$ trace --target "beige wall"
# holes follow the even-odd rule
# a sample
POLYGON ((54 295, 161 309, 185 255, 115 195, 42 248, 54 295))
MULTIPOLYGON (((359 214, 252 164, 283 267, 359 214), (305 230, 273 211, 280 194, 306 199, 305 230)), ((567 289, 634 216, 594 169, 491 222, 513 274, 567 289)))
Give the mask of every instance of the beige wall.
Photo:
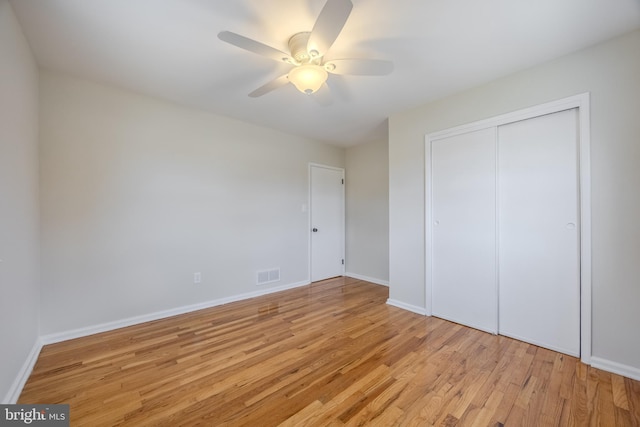
POLYGON ((16 387, 14 383, 38 337, 39 310, 38 211, 38 164, 37 149, 38 127, 38 85, 37 68, 25 38, 8 2, 0 0, 0 341, 2 345, 0 352, 0 400, 5 403, 15 399, 16 387))
POLYGON ((640 144, 640 32, 635 32, 576 53, 409 111, 394 115, 390 119, 390 276, 391 298, 404 303, 424 306, 425 267, 424 258, 424 142, 425 134, 584 92, 591 92, 591 125, 593 318, 592 339, 593 357, 640 377, 640 342, 637 338, 637 327, 640 323, 640 261, 640 144))
POLYGON ((43 280, 42 334, 51 334, 253 292, 277 286, 308 282, 308 214, 301 207, 308 202, 308 162, 344 167, 344 149, 182 107, 135 94, 47 72, 41 72, 41 149, 42 258, 43 280), (258 287, 256 281, 257 270, 281 267, 281 282, 258 287), (202 284, 193 284, 193 272, 202 272, 202 284))
POLYGON ((371 280, 377 283, 386 284, 389 278, 388 261, 388 182, 388 142, 383 140, 368 143, 348 148, 346 154, 346 269, 347 275, 371 280))

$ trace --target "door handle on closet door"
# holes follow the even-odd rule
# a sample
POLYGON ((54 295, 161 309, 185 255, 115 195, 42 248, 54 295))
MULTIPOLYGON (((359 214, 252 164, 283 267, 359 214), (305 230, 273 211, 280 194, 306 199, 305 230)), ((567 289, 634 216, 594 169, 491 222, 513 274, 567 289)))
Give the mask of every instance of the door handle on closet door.
POLYGON ((313 228, 312 231, 314 232, 318 232, 318 229, 317 228, 313 228))

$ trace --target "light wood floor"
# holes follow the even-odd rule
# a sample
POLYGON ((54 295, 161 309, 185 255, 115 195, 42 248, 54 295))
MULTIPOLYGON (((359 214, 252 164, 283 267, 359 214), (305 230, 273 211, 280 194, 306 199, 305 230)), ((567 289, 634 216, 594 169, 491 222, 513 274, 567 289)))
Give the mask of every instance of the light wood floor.
POLYGON ((305 287, 44 347, 19 403, 70 403, 72 426, 212 425, 255 426, 369 425, 378 426, 526 426, 640 426, 640 383, 581 364, 578 359, 507 338, 495 336, 439 319, 420 316, 385 304, 389 291, 384 287, 348 278, 337 278, 305 287))

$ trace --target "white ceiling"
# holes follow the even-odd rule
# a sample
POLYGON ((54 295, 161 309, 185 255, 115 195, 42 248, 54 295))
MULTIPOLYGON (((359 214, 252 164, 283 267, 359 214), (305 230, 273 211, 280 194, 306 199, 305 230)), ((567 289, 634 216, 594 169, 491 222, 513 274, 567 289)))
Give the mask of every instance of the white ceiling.
POLYGON ((386 137, 386 118, 392 114, 563 55, 640 27, 640 0, 353 0, 354 8, 346 25, 326 58, 377 58, 395 61, 395 70, 391 75, 382 77, 343 76, 331 75, 328 82, 334 98, 332 106, 324 107, 289 85, 259 98, 249 98, 246 94, 272 79, 286 73, 287 66, 240 49, 219 40, 216 35, 223 30, 239 33, 286 52, 289 36, 301 31, 309 31, 326 0, 12 0, 12 4, 40 66, 214 112, 218 114, 343 146, 386 137))

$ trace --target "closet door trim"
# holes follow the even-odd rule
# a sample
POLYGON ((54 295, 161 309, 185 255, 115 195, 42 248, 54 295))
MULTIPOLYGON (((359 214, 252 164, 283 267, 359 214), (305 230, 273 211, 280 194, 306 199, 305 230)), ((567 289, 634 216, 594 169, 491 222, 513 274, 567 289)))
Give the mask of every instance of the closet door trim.
POLYGON ((579 165, 580 229, 580 350, 582 363, 590 364, 591 354, 592 306, 591 251, 591 202, 590 141, 590 96, 588 92, 578 95, 523 109, 475 122, 428 134, 425 137, 425 273, 425 313, 430 316, 432 312, 432 288, 433 284, 432 275, 432 224, 433 224, 431 175, 432 171, 431 156, 431 145, 433 141, 461 134, 498 126, 570 109, 577 108, 579 123, 579 146, 578 151, 579 165))

